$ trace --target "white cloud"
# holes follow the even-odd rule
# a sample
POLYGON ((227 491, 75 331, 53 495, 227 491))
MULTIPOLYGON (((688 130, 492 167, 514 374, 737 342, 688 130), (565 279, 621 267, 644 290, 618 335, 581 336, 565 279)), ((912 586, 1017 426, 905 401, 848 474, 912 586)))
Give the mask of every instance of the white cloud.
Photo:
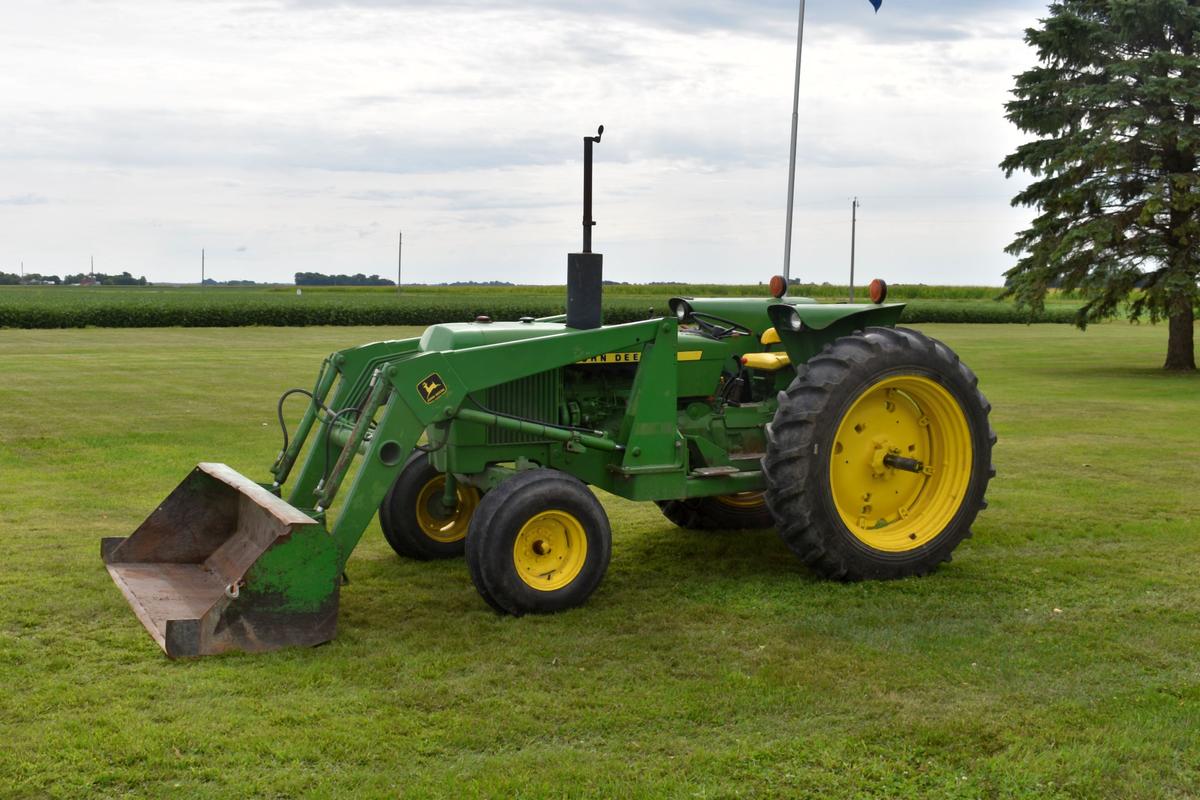
MULTIPOLYGON (((609 6, 551 1, 506 4, 386 2, 348 3, 8 0, 0 46, 0 236, 0 270, 21 259, 40 272, 76 271, 92 252, 105 267, 147 274, 153 280, 194 280, 200 247, 208 248, 211 277, 287 280, 295 270, 390 272, 397 228, 404 228, 406 273, 413 281, 483 278, 560 282, 565 251, 578 245, 580 137, 602 121, 609 129, 597 153, 597 245, 606 252, 607 276, 620 280, 764 280, 781 262, 793 37, 788 3, 762 2, 749 25, 730 16, 741 4, 666 4, 651 14, 630 3, 609 6), (3 197, 53 200, 4 203, 3 197)), ((1027 217, 1006 203, 1016 187, 1003 181, 995 164, 1019 141, 1001 116, 1012 75, 1032 62, 1020 34, 1036 17, 1036 5, 1011 3, 944 4, 887 2, 879 16, 811 4, 805 56, 796 271, 809 280, 841 280, 847 263, 849 198, 861 196, 860 269, 898 281, 997 283, 1010 260, 1000 251, 1027 217)))

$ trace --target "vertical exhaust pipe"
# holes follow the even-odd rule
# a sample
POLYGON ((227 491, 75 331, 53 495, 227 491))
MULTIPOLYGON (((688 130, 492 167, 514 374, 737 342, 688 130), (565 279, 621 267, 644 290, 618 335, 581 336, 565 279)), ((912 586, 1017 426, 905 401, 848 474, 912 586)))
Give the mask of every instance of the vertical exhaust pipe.
POLYGON ((596 137, 584 137, 584 196, 583 247, 582 252, 568 254, 567 293, 567 327, 583 330, 599 328, 602 324, 603 255, 592 252, 592 229, 596 224, 592 217, 593 147, 600 142, 605 128, 600 125, 596 137))

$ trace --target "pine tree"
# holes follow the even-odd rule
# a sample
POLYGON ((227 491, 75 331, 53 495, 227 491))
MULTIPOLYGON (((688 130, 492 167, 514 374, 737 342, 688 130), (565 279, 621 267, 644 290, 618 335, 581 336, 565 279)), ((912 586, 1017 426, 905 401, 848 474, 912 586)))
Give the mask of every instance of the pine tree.
POLYGON ((1200 133, 1196 124, 1200 105, 1200 0, 1059 0, 1050 5, 1048 17, 1026 32, 1026 41, 1037 50, 1039 65, 1017 76, 1013 100, 1006 105, 1008 119, 1035 138, 1001 162, 1008 175, 1026 170, 1034 180, 1012 203, 1037 209, 1037 218, 1007 249, 1020 260, 1007 274, 1009 293, 1021 304, 1039 311, 1051 286, 1080 291, 1087 300, 1078 317, 1079 326, 1116 315, 1126 308, 1132 319, 1168 320, 1169 340, 1165 369, 1195 370, 1194 322, 1200 298, 1200 133))

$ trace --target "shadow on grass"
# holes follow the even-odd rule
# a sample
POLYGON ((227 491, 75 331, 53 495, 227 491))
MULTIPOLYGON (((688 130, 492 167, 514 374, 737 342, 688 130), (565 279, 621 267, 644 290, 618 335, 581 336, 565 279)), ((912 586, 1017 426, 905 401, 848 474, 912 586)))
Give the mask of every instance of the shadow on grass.
POLYGON ((655 574, 670 577, 685 575, 701 578, 711 577, 800 578, 814 583, 820 579, 784 545, 775 529, 692 531, 669 526, 645 525, 619 539, 614 545, 613 563, 653 582, 655 574))
MULTIPOLYGON (((680 596, 694 600, 715 599, 741 587, 750 593, 780 594, 828 583, 811 571, 783 545, 775 531, 685 531, 666 524, 619 524, 609 569, 598 592, 609 599, 601 604, 609 610, 615 605, 634 613, 658 606, 664 598, 680 596)), ((351 583, 342 592, 342 621, 399 631, 414 625, 439 624, 452 627, 501 618, 478 596, 462 559, 433 562, 415 562, 399 558, 386 549, 364 547, 347 565, 351 583)))
POLYGON ((560 614, 515 618, 496 613, 478 596, 463 561, 415 562, 398 558, 377 541, 368 541, 350 565, 352 583, 343 590, 338 642, 350 652, 368 653, 379 647, 393 653, 420 651, 435 662, 490 651, 506 653, 506 663, 531 657, 523 652, 607 651, 630 636, 708 640, 711 631, 737 631, 751 618, 780 636, 817 637, 817 641, 847 646, 860 640, 886 640, 889 646, 904 650, 924 646, 931 619, 939 619, 937 637, 944 627, 976 629, 994 616, 993 605, 1013 606, 1030 588, 1025 580, 994 572, 994 560, 974 558, 971 564, 944 564, 934 575, 901 581, 846 583, 827 580, 811 570, 784 545, 776 531, 693 531, 676 528, 642 506, 609 501, 614 530, 613 558, 603 583, 585 605, 560 614))

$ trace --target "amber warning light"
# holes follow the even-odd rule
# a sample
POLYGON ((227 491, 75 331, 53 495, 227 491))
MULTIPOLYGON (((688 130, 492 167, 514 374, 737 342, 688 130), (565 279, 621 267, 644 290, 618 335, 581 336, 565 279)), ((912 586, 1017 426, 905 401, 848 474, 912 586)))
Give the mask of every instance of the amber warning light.
POLYGON ((869 286, 869 292, 872 302, 876 304, 881 304, 886 301, 888 292, 888 287, 885 281, 881 279, 874 279, 869 286))

